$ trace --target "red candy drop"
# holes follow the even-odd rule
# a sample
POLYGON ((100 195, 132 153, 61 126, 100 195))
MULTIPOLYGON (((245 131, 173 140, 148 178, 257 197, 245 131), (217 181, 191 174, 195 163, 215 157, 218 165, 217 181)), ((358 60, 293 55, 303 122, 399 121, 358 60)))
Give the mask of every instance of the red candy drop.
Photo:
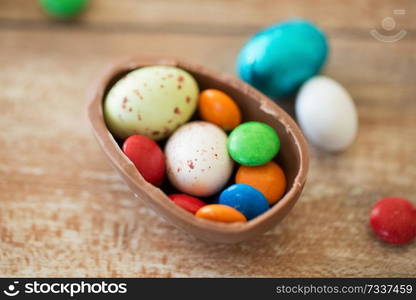
POLYGON ((155 185, 159 185, 163 182, 163 178, 165 173, 165 157, 162 151, 156 142, 148 137, 141 135, 133 135, 126 139, 123 145, 123 151, 126 155, 133 163, 146 181, 155 185))
POLYGON ((370 223, 372 228, 376 235, 386 242, 394 244, 404 244, 410 242, 416 235, 416 208, 411 203, 404 199, 392 197, 383 199, 377 202, 372 209, 370 215, 370 223))
POLYGON ((191 213, 194 214, 202 207, 206 205, 204 202, 194 197, 189 196, 185 194, 172 194, 168 196, 174 203, 191 213))

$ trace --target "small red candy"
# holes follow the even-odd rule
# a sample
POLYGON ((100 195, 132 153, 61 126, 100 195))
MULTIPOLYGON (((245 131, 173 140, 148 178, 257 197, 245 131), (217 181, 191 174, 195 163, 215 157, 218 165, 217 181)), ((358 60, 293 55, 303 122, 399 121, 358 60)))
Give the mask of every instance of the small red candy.
POLYGON ((408 201, 402 198, 391 197, 380 200, 376 203, 372 209, 370 215, 370 223, 372 228, 376 235, 386 242, 394 244, 404 244, 410 242, 416 235, 416 208, 408 201))
POLYGON ((156 142, 146 136, 140 135, 133 135, 126 139, 122 147, 123 151, 126 155, 133 163, 144 178, 148 182, 158 186, 163 182, 165 171, 165 158, 164 154, 156 142))
POLYGON ((191 213, 194 214, 202 207, 206 205, 204 202, 194 197, 184 194, 172 194, 167 196, 176 204, 191 213))

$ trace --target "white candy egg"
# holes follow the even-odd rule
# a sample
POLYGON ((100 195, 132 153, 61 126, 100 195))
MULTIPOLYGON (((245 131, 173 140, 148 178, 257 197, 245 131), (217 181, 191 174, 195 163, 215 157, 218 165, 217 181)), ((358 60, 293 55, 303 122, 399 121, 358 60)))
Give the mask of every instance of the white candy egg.
POLYGON ((358 128, 358 119, 355 105, 349 93, 338 83, 332 79, 324 76, 316 76, 306 82, 301 88, 297 96, 295 108, 298 121, 306 138, 313 144, 319 148, 330 152, 341 151, 345 149, 352 144, 356 136, 358 128))
POLYGON ((178 190, 196 196, 209 196, 216 193, 226 184, 230 177, 233 169, 233 162, 230 157, 227 150, 227 137, 224 131, 215 125, 211 123, 200 121, 194 121, 186 124, 180 127, 169 139, 165 148, 167 174, 170 181, 178 190))

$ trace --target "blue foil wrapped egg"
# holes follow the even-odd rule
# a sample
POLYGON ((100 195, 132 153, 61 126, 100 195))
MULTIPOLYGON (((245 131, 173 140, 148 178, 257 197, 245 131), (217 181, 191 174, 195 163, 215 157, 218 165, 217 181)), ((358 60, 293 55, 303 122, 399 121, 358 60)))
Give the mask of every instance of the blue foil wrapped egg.
POLYGON ((239 54, 237 61, 237 71, 242 80, 252 85, 267 95, 273 98, 283 98, 288 96, 295 92, 304 82, 319 72, 324 64, 328 53, 328 46, 326 38, 323 32, 313 24, 305 20, 299 19, 295 19, 275 24, 262 30, 255 35, 244 45, 239 54))

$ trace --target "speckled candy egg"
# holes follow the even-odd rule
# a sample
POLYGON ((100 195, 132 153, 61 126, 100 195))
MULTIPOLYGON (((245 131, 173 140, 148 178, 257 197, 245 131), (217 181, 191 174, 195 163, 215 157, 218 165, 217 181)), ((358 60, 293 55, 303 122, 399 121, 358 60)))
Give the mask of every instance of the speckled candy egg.
POLYGON ((219 191, 226 183, 229 179, 233 169, 233 163, 227 151, 227 137, 224 131, 214 124, 202 121, 195 121, 184 125, 177 130, 169 139, 165 148, 167 174, 170 181, 178 190, 196 196, 209 196, 219 191))
POLYGON ((199 91, 197 83, 193 77, 187 72, 179 68, 168 66, 151 66, 141 68, 131 72, 114 84, 106 96, 104 103, 104 113, 107 126, 114 136, 121 139, 124 139, 134 134, 140 134, 145 135, 155 140, 159 140, 166 137, 180 125, 188 121, 196 109, 199 91))
POLYGON ((285 97, 296 91, 297 88, 305 81, 319 72, 324 63, 327 56, 328 48, 326 38, 322 31, 313 24, 307 21, 299 19, 294 19, 279 23, 266 28, 255 35, 246 43, 240 52, 237 62, 237 71, 242 79, 271 97, 276 98, 285 97))

